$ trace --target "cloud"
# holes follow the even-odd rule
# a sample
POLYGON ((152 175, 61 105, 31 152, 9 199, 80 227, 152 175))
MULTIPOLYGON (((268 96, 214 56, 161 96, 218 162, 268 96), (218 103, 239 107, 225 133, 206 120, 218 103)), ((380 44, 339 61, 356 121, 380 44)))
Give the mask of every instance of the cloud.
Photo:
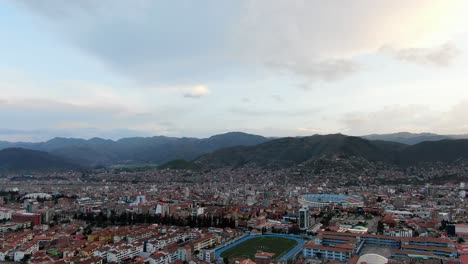
POLYGON ((115 139, 127 136, 150 135, 167 135, 178 132, 178 127, 169 123, 168 122, 176 117, 183 118, 188 111, 186 109, 174 106, 170 107, 161 106, 155 108, 151 113, 135 113, 127 112, 125 108, 111 107, 105 106, 101 107, 96 105, 77 105, 59 101, 27 98, 16 98, 8 100, 8 104, 0 105, 0 119, 12 129, 0 131, 0 140, 26 140, 35 141, 47 139, 57 136, 76 137, 84 137, 84 138, 96 136, 115 139), (34 127, 34 131, 30 130, 34 127))
POLYGON ((241 97, 241 102, 244 103, 251 103, 252 101, 253 100, 247 97, 243 97, 242 99, 241 97))
POLYGON ((59 129, 84 129, 91 128, 93 127, 89 124, 85 122, 62 122, 60 123, 56 124, 52 127, 54 128, 59 129))
POLYGON ((392 106, 388 106, 378 111, 365 113, 366 112, 346 114, 342 121, 345 126, 345 131, 351 134, 365 134, 370 132, 375 133, 387 133, 390 131, 410 131, 425 132, 423 130, 427 129, 427 124, 434 121, 435 115, 428 106, 422 105, 407 105, 405 106, 396 105, 392 106))
POLYGON ((186 84, 193 81, 201 81, 224 67, 223 63, 229 55, 225 47, 226 35, 229 31, 236 7, 231 3, 205 0, 195 2, 187 1, 176 3, 161 1, 154 1, 138 0, 130 2, 124 1, 99 1, 85 0, 77 2, 66 2, 54 0, 46 0, 41 4, 20 0, 20 6, 46 20, 51 28, 71 44, 101 61, 112 70, 137 82, 150 85, 161 84, 186 84))
POLYGON ((284 98, 282 96, 278 95, 271 95, 270 98, 275 101, 278 102, 284 102, 284 98))
MULTIPOLYGON (((420 47, 447 40, 461 32, 465 32, 467 3, 463 0, 407 1, 403 0, 387 1, 360 0, 350 1, 331 0, 327 1, 285 0, 270 1, 266 0, 213 1, 209 0, 176 2, 158 1, 64 1, 54 0, 34 1, 20 0, 20 6, 47 19, 55 30, 73 45, 99 59, 115 71, 139 82, 150 83, 183 83, 204 82, 208 79, 218 79, 246 66, 264 67, 276 74, 278 70, 295 74, 313 81, 336 81, 341 80, 361 69, 356 61, 360 55, 372 53, 380 47, 390 45, 420 47)), ((446 55, 424 56, 428 62, 443 64, 446 55)), ((403 54, 402 57, 413 59, 413 55, 403 54)))
POLYGON ((236 107, 232 107, 228 109, 228 112, 238 115, 247 116, 268 116, 285 117, 289 117, 306 116, 318 113, 319 111, 317 108, 303 109, 251 109, 236 107))
POLYGON ((239 56, 248 61, 254 61, 271 67, 288 70, 296 74, 307 78, 311 81, 334 81, 341 80, 361 69, 358 62, 358 56, 371 54, 384 45, 411 46, 417 47, 431 45, 449 40, 461 32, 467 32, 460 21, 467 21, 464 11, 468 11, 468 4, 462 0, 450 2, 442 0, 420 1, 409 2, 404 0, 386 1, 375 1, 369 0, 347 1, 332 0, 326 1, 288 0, 268 1, 268 0, 249 1, 245 5, 235 38, 239 40, 240 49, 239 56))
POLYGON ((330 82, 335 81, 341 80, 354 73, 359 69, 359 65, 355 62, 351 60, 345 59, 333 59, 321 61, 308 60, 300 59, 295 59, 288 61, 279 61, 268 63, 271 67, 292 72, 298 75, 304 76, 313 81, 317 80, 330 82))
POLYGON ((330 132, 326 130, 318 128, 310 127, 299 127, 301 128, 297 128, 297 130, 299 133, 308 135, 313 134, 330 134, 330 132))
POLYGON ((468 124, 464 124, 460 120, 465 120, 468 115, 468 100, 457 103, 445 111, 437 110, 428 105, 397 105, 387 106, 377 111, 371 112, 356 112, 347 114, 340 120, 344 126, 343 132, 354 135, 362 135, 376 133, 389 133, 405 131, 412 132, 430 132, 444 134, 466 134, 468 130, 468 124))
MULTIPOLYGON (((87 104, 89 103, 82 104, 79 102, 70 102, 66 100, 60 100, 36 98, 20 97, 13 97, 8 99, 4 105, 0 105, 0 107, 9 110, 19 110, 25 112, 38 112, 54 114, 64 114, 64 112, 59 110, 60 109, 64 110, 70 113, 84 114, 101 113, 108 113, 119 117, 122 113, 126 113, 127 108, 123 106, 115 104, 87 104), (61 112, 56 112, 58 110, 61 112)), ((127 113, 130 115, 130 112, 127 113)))
POLYGON ((49 102, 51 105, 62 104, 78 107, 89 108, 100 110, 106 109, 120 115, 129 115, 146 112, 148 107, 140 102, 145 98, 145 94, 126 92, 117 87, 96 81, 96 82, 76 80, 45 80, 32 74, 27 74, 21 71, 4 71, 0 68, 0 105, 12 104, 17 106, 21 105, 26 108, 30 102, 32 107, 47 109, 49 102))
POLYGON ((0 135, 7 135, 20 134, 18 135, 25 134, 38 133, 38 131, 27 131, 15 129, 1 128, 0 129, 0 135))
POLYGON ((444 67, 448 66, 453 63, 456 58, 462 53, 457 47, 450 43, 446 43, 434 48, 411 48, 397 49, 390 47, 383 47, 381 51, 392 56, 398 60, 411 63, 418 64, 427 65, 431 65, 439 67, 444 67))
POLYGON ((0 127, 0 141, 17 142, 35 142, 47 140, 52 138, 56 136, 57 135, 50 135, 52 134, 46 135, 48 134, 41 130, 29 130, 7 129, 1 129, 0 127))
POLYGON ((189 105, 180 103, 182 95, 186 93, 193 97, 205 96, 210 92, 206 85, 188 86, 174 86, 159 88, 145 87, 143 93, 124 86, 115 86, 85 81, 46 81, 30 75, 20 74, 12 75, 0 71, 0 120, 10 128, 19 131, 27 131, 27 135, 16 133, 1 136, 0 139, 18 140, 29 139, 36 141, 31 130, 46 131, 44 136, 38 134, 42 140, 54 134, 64 136, 85 137, 94 131, 98 135, 110 138, 118 138, 119 134, 129 136, 125 131, 136 131, 134 135, 175 135, 183 135, 182 130, 186 133, 191 133, 188 128, 192 127, 191 122, 203 123, 203 120, 197 119, 199 113, 195 114, 189 110, 189 105), (155 103, 153 99, 155 96, 160 100, 155 103), (170 122, 177 119, 175 123, 170 122))
POLYGON ((190 89, 190 91, 184 94, 184 97, 189 98, 199 98, 203 96, 207 95, 211 92, 210 91, 207 86, 202 85, 198 85, 190 89))

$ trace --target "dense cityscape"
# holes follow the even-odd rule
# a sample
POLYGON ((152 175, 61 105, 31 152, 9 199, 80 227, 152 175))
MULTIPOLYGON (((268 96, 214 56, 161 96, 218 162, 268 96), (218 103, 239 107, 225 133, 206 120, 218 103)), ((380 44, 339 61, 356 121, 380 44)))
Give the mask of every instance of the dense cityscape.
POLYGON ((464 182, 448 182, 444 184, 383 184, 369 182, 346 186, 348 175, 323 178, 315 176, 306 182, 297 170, 276 171, 247 168, 232 170, 222 169, 200 172, 185 170, 158 169, 135 171, 118 168, 87 171, 53 172, 19 176, 15 174, 5 175, 0 180, 0 220, 1 240, 0 261, 9 261, 39 263, 218 263, 286 262, 291 263, 442 263, 461 263, 468 255, 468 244, 464 244, 468 231, 468 216, 465 199, 467 187, 464 182), (257 238, 276 239, 272 245, 286 245, 279 248, 260 242, 253 245, 252 252, 239 253, 235 247, 257 238), (292 241, 289 245, 281 240, 292 241))

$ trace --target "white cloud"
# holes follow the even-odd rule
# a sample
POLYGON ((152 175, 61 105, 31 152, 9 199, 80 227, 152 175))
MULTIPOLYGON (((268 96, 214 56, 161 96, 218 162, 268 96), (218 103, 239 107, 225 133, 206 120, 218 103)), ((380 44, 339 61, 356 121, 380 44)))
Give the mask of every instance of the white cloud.
MULTIPOLYGON (((27 9, 50 19, 53 26, 70 42, 108 64, 113 69, 138 81, 154 84, 162 81, 172 84, 193 81, 199 82, 224 70, 224 74, 231 74, 230 69, 247 65, 263 66, 275 70, 285 70, 312 80, 333 81, 342 79, 360 69, 354 59, 362 54, 375 53, 381 46, 392 45, 400 47, 421 47, 446 42, 460 32, 466 32, 468 4, 465 0, 439 0, 417 1, 396 0, 390 1, 359 0, 353 1, 330 0, 324 1, 294 0, 191 1, 179 2, 149 1, 67 1, 47 0, 38 2, 22 0, 27 9)), ((428 61, 441 61, 439 57, 428 61)))
POLYGON ((301 134, 307 135, 318 134, 329 134, 334 132, 330 132, 330 131, 318 128, 310 127, 301 127, 296 130, 301 134))
POLYGON ((62 122, 57 124, 56 124, 51 128, 58 129, 88 129, 93 127, 89 124, 85 122, 62 122))
POLYGON ((184 94, 184 97, 189 98, 200 98, 200 97, 208 95, 210 92, 210 91, 207 86, 203 85, 198 85, 193 87, 192 86, 189 91, 184 94))
POLYGON ((396 49, 392 47, 384 47, 380 50, 385 53, 390 55, 401 61, 418 64, 427 65, 431 65, 435 66, 442 67, 448 66, 453 63, 456 58, 460 55, 461 51, 457 47, 450 43, 445 44, 441 45, 434 48, 410 48, 396 49))
POLYGON ((227 110, 233 114, 249 117, 263 116, 265 117, 269 116, 282 117, 290 117, 288 118, 309 116, 318 113, 320 109, 314 108, 292 109, 291 107, 287 107, 282 109, 257 108, 259 109, 250 108, 232 107, 227 110))
MULTIPOLYGON (((237 33, 233 39, 237 40, 240 47, 239 55, 245 60, 288 69, 292 72, 313 80, 333 81, 342 79, 360 69, 355 61, 357 56, 373 53, 384 45, 393 45, 401 47, 411 46, 415 47, 433 45, 449 40, 459 33, 467 30, 461 21, 466 21, 468 3, 462 0, 450 1, 441 0, 421 1, 406 1, 402 0, 386 1, 361 0, 353 1, 330 0, 326 1, 290 0, 280 0, 274 1, 259 0, 247 2, 243 18, 237 28, 237 33)), ((441 58, 430 58, 429 61, 441 61, 441 58)))
POLYGON ((397 105, 387 106, 377 111, 371 112, 364 112, 352 113, 345 115, 341 121, 344 125, 343 132, 355 135, 362 135, 376 133, 392 133, 405 131, 410 132, 418 132, 416 133, 429 132, 443 134, 466 134, 468 130, 468 124, 462 124, 468 114, 468 101, 461 101, 445 111, 433 109, 430 105, 397 105))
POLYGON ((77 2, 66 2, 54 0, 46 0, 40 4, 28 1, 17 1, 28 11, 45 18, 51 28, 72 45, 103 62, 115 72, 128 77, 141 84, 150 85, 160 84, 175 85, 186 84, 194 80, 198 82, 211 75, 214 69, 221 69, 228 54, 225 45, 226 36, 229 32, 230 23, 237 4, 217 1, 196 1, 172 2, 139 0, 130 2, 124 1, 99 1, 85 0, 77 2))

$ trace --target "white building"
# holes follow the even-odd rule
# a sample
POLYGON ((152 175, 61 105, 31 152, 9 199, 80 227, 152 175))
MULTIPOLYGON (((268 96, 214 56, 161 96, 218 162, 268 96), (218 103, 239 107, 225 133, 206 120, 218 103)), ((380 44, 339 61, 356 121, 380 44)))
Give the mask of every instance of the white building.
POLYGON ((26 244, 25 244, 15 251, 14 256, 14 261, 17 262, 21 261, 27 255, 31 255, 35 253, 39 250, 39 244, 36 242, 31 242, 26 244))
POLYGON ((303 207, 312 208, 322 208, 327 207, 332 205, 336 206, 340 206, 344 208, 349 208, 360 207, 364 206, 363 198, 359 196, 353 195, 326 194, 305 194, 298 197, 298 201, 303 207))
POLYGON ((468 224, 456 224, 455 227, 455 232, 457 236, 468 237, 468 224))
POLYGON ((107 262, 119 262, 136 257, 138 253, 143 251, 143 245, 137 245, 127 244, 129 245, 124 245, 118 246, 109 252, 108 251, 107 258, 107 262))
POLYGON ((301 208, 299 211, 299 228, 302 230, 307 230, 309 227, 310 226, 309 221, 309 209, 307 208, 301 208))
POLYGON ((5 208, 0 208, 0 220, 7 220, 11 219, 12 213, 13 211, 9 209, 5 208))
POLYGON ((319 245, 311 244, 313 243, 309 243, 304 246, 303 251, 303 256, 306 258, 332 259, 337 260, 344 262, 349 260, 353 254, 353 250, 349 249, 319 245))
POLYGON ((388 230, 384 230, 384 235, 388 236, 397 237, 413 237, 413 230, 409 229, 390 229, 388 230))

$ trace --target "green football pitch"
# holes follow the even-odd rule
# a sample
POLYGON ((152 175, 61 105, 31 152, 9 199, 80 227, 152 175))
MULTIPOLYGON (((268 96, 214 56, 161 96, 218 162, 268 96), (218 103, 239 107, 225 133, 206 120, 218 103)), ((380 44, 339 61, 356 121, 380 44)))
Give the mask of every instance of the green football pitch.
POLYGON ((273 258, 275 260, 279 258, 297 245, 297 242, 291 239, 276 237, 259 237, 250 239, 238 245, 223 252, 221 255, 222 258, 226 258, 230 261, 235 258, 249 258, 253 260, 256 252, 261 251, 267 252, 276 254, 273 258))

